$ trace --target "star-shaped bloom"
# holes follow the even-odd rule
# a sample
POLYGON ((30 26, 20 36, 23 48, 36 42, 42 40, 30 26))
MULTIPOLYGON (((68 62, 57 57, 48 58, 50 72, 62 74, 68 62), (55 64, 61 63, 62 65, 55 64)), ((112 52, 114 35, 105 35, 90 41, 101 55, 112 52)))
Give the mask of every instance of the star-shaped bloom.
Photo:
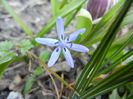
POLYGON ((80 33, 84 33, 85 31, 85 29, 82 29, 78 30, 71 34, 67 37, 65 39, 64 34, 64 28, 63 19, 60 17, 58 17, 56 21, 57 35, 58 33, 59 40, 55 39, 47 38, 35 38, 36 42, 40 43, 41 44, 53 47, 56 47, 52 53, 52 54, 48 62, 48 67, 52 67, 58 59, 60 55, 62 49, 65 58, 72 69, 73 67, 74 69, 74 62, 71 55, 70 50, 69 52, 68 48, 79 52, 88 52, 89 50, 88 48, 82 45, 78 44, 70 43, 75 40, 76 40, 76 39, 80 33))

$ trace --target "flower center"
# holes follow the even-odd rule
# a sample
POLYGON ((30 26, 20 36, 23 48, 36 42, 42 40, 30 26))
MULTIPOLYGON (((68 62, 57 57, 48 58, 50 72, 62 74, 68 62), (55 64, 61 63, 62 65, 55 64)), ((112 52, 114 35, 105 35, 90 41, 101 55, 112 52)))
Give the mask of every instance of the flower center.
POLYGON ((63 41, 62 41, 58 43, 61 48, 65 48, 66 47, 66 43, 63 41))

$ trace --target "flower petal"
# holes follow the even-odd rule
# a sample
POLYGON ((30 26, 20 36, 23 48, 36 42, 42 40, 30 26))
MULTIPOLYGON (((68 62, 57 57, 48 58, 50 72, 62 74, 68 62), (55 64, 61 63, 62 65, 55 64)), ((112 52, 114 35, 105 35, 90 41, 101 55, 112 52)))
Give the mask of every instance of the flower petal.
POLYGON ((67 43, 67 47, 73 50, 80 52, 88 52, 90 50, 88 48, 82 45, 78 44, 71 43, 67 43))
POLYGON ((57 44, 58 40, 49 38, 35 38, 36 42, 37 42, 41 44, 47 45, 53 47, 53 46, 57 46, 57 44))
POLYGON ((63 53, 65 57, 65 58, 72 69, 73 67, 74 69, 74 64, 71 54, 67 48, 63 48, 63 53))
POLYGON ((60 40, 64 40, 64 28, 63 19, 60 17, 58 17, 56 21, 56 23, 57 33, 60 40))
POLYGON ((59 46, 57 49, 56 47, 52 54, 48 62, 48 67, 52 67, 55 63, 59 57, 61 50, 61 48, 59 46))
POLYGON ((86 29, 84 28, 79 30, 78 30, 68 36, 65 40, 66 42, 70 42, 76 40, 76 39, 80 33, 81 34, 84 33, 86 29))

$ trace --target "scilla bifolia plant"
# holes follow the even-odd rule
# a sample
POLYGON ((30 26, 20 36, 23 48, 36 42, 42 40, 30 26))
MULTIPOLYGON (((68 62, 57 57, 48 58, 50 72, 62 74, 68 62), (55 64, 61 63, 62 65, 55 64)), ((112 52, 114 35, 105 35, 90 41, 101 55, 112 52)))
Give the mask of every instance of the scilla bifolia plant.
MULTIPOLYGON (((124 26, 133 23, 133 14, 131 6, 133 4, 133 0, 121 0, 117 3, 111 8, 113 0, 108 0, 111 4, 107 3, 107 0, 99 0, 106 6, 103 6, 104 12, 98 12, 100 16, 96 15, 97 14, 95 11, 90 13, 85 9, 84 5, 89 2, 86 0, 63 0, 60 2, 57 0, 51 0, 52 13, 53 15, 50 21, 36 34, 33 39, 33 34, 22 19, 18 16, 8 4, 7 0, 0 0, 0 3, 6 10, 16 21, 23 29, 27 36, 31 36, 31 39, 27 40, 23 40, 18 43, 11 41, 0 41, 0 73, 1 77, 6 68, 12 63, 16 61, 23 61, 27 62, 27 59, 34 58, 38 61, 39 65, 32 71, 32 75, 29 75, 29 79, 28 77, 25 84, 24 93, 29 92, 33 85, 36 80, 36 76, 40 75, 44 72, 47 72, 54 83, 52 75, 54 76, 70 89, 74 93, 69 97, 72 99, 92 99, 98 96, 104 95, 109 92, 113 92, 111 93, 108 98, 113 99, 116 95, 123 99, 133 99, 133 83, 132 85, 133 77, 133 59, 130 57, 133 55, 133 51, 132 46, 128 48, 133 42, 133 28, 129 28, 129 31, 122 36, 118 36, 117 34, 121 35, 120 31, 124 26), (88 62, 77 76, 77 79, 75 79, 75 83, 76 83, 74 87, 71 86, 49 67, 53 66, 59 57, 62 49, 64 55, 69 65, 74 69, 74 63, 71 55, 68 48, 79 52, 87 52, 91 57, 88 62), (49 59, 50 52, 46 50, 40 53, 39 57, 29 50, 35 50, 32 48, 39 48, 38 43, 46 45, 53 47, 56 47, 49 59), (75 27, 77 31, 76 31, 65 38, 64 33, 64 26, 67 27, 71 22, 76 15, 76 22, 75 27), (56 24, 57 30, 57 34, 60 40, 48 38, 44 35, 56 24), (123 86, 125 86, 125 93, 120 97, 116 89, 120 89, 123 86), (101 42, 96 49, 89 51, 88 47, 92 47, 92 45, 98 43, 96 42, 101 42), (93 24, 91 16, 95 19, 95 15, 97 17, 101 17, 101 20, 94 24, 93 24), (104 13, 106 9, 108 9, 108 12, 104 13), (62 19, 64 17, 64 25, 62 19), (44 63, 48 62, 48 66, 44 63), (42 38, 43 35, 46 38, 42 38), (75 41, 72 44, 71 41, 75 41), (74 44, 74 43, 78 43, 79 44, 74 44)), ((55 87, 57 94, 57 98, 60 99, 58 91, 55 85, 55 87)), ((87 10, 91 10, 90 5, 89 5, 87 10)), ((90 2, 93 0, 89 0, 90 2)))
POLYGON ((67 61, 71 68, 74 68, 74 63, 71 55, 68 49, 67 48, 67 47, 73 50, 81 52, 88 52, 89 50, 88 48, 82 45, 78 44, 70 43, 71 42, 75 40, 76 40, 76 39, 80 33, 84 33, 85 31, 85 29, 81 29, 77 31, 76 31, 67 37, 65 39, 64 34, 64 26, 63 21, 61 17, 58 17, 57 20, 56 25, 57 29, 57 33, 59 37, 60 41, 56 39, 46 38, 37 38, 35 39, 38 43, 54 47, 54 46, 58 46, 57 47, 53 52, 48 62, 48 67, 49 67, 53 66, 59 57, 59 56, 61 52, 62 49, 63 51, 63 53, 67 61))

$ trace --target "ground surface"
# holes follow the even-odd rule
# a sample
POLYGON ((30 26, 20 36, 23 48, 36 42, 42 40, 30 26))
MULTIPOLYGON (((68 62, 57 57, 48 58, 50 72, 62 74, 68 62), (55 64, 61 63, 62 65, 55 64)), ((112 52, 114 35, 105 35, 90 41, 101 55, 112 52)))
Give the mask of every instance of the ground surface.
MULTIPOLYGON (((4 75, 0 81, 0 99, 6 99, 6 98, 12 91, 19 92, 22 96, 25 99, 57 99, 57 96, 52 82, 50 78, 44 73, 36 78, 35 84, 34 85, 30 92, 26 94, 23 94, 22 91, 23 91, 25 82, 30 75, 32 75, 30 71, 28 62, 16 62, 18 63, 14 63, 7 68, 4 74, 4 75)), ((36 34, 48 21, 51 17, 51 9, 49 0, 8 0, 9 5, 13 8, 18 15, 23 19, 32 31, 36 34)), ((1 4, 0 7, 0 41, 8 40, 11 41, 18 42, 23 39, 27 38, 29 37, 26 37, 24 32, 21 28, 14 20, 5 10, 2 6, 1 4)), ((89 57, 83 54, 79 56, 74 58, 75 64, 75 69, 70 69, 66 62, 65 61, 60 59, 58 63, 53 69, 54 70, 68 82, 70 83, 74 81, 79 72, 83 66, 80 66, 84 64, 85 64, 87 59, 89 57)), ((71 93, 71 91, 64 86, 63 88, 61 84, 57 79, 55 79, 58 89, 58 90, 61 95, 61 99, 68 99, 68 97, 71 93)), ((40 47, 42 48, 35 50, 36 54, 38 54, 42 51, 46 49, 50 50, 50 51, 54 49, 44 47, 40 47)), ((69 31, 73 31, 74 25, 72 24, 66 29, 66 33, 69 33, 69 31)), ((56 36, 55 31, 53 28, 48 36, 56 36)), ((20 98, 15 98, 18 99, 22 99, 20 98)))

